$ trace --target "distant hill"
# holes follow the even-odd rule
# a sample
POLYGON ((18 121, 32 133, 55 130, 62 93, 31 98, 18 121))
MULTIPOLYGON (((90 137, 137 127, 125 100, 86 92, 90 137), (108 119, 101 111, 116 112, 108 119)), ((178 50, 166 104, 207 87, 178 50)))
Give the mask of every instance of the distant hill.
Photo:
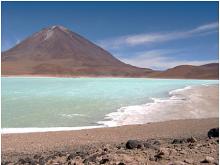
POLYGON ((219 79, 219 63, 212 63, 208 64, 199 66, 187 65, 183 65, 177 66, 173 68, 162 71, 153 72, 148 75, 149 77, 162 78, 179 78, 196 79, 219 79))
POLYGON ((43 29, 29 37, 14 47, 2 53, 2 75, 34 75, 57 76, 110 76, 133 77, 144 77, 153 70, 149 69, 143 69, 126 64, 120 61, 114 57, 108 52, 86 39, 62 26, 53 26, 48 28, 43 29))

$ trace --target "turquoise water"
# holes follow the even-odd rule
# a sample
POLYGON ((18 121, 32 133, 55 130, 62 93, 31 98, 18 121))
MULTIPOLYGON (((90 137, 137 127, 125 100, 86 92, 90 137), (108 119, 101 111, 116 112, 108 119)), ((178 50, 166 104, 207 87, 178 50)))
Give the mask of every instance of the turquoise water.
POLYGON ((188 86, 206 84, 218 84, 218 80, 179 80, 157 79, 133 78, 1 78, 2 88, 1 97, 2 95, 2 128, 15 128, 38 127, 69 127, 90 126, 94 126, 98 125, 97 122, 103 120, 106 114, 116 111, 120 108, 132 105, 138 105, 153 101, 151 98, 163 98, 168 97, 169 91, 188 86))

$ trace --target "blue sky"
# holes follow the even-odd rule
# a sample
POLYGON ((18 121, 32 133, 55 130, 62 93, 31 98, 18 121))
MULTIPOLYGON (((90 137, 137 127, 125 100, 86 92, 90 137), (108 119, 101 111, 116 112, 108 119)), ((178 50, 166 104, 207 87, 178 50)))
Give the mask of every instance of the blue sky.
POLYGON ((2 41, 1 43, 2 51, 9 49, 27 37, 45 27, 56 25, 61 25, 66 27, 75 32, 76 32, 109 51, 115 56, 124 62, 141 67, 149 67, 155 69, 164 69, 183 64, 189 64, 198 65, 211 62, 218 62, 218 9, 218 2, 211 2, 2 2, 2 41))

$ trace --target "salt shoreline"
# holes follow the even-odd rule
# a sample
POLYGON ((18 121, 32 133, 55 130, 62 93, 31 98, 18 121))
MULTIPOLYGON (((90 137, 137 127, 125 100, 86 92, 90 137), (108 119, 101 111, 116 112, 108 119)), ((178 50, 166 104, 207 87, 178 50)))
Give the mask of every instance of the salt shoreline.
POLYGON ((205 85, 187 86, 183 88, 173 90, 169 92, 169 98, 152 98, 154 102, 140 105, 135 105, 131 106, 123 107, 114 112, 107 114, 104 121, 97 122, 104 125, 108 127, 126 125, 143 124, 155 122, 159 122, 172 120, 183 119, 190 119, 219 117, 218 110, 219 105, 218 100, 218 84, 209 85, 205 85), (207 112, 206 108, 212 111, 207 112), (206 103, 203 102, 208 102, 208 106, 206 103), (162 115, 158 116, 161 112, 162 115), (198 107, 200 109, 197 111, 198 107), (175 114, 173 117, 173 112, 175 114))
POLYGON ((146 76, 135 77, 117 76, 119 77, 115 76, 63 76, 65 75, 60 76, 48 75, 1 75, 2 78, 111 78, 109 79, 114 78, 138 78, 143 79, 141 78, 146 79, 156 79, 173 80, 184 80, 182 79, 189 80, 219 80, 218 78, 214 79, 204 78, 206 79, 200 78, 174 78, 170 77, 169 79, 169 77, 165 78, 161 77, 144 77, 146 76))

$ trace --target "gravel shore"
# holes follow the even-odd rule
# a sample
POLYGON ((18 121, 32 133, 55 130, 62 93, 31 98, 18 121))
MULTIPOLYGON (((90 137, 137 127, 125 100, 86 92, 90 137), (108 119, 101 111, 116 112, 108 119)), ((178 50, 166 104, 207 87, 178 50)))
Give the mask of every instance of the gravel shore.
POLYGON ((127 164, 167 164, 173 161, 183 161, 186 159, 192 159, 198 164, 207 156, 211 157, 215 160, 214 163, 218 162, 218 138, 209 139, 207 134, 210 129, 218 127, 218 118, 211 118, 207 119, 196 119, 180 120, 137 125, 126 126, 111 128, 103 128, 87 130, 58 132, 36 133, 14 134, 2 134, 2 163, 11 162, 21 164, 52 164, 56 163, 61 164, 85 164, 85 162, 92 164, 102 164, 101 160, 108 157, 107 164, 118 164, 121 162, 127 164), (144 147, 141 145, 140 149, 126 149, 126 143, 129 140, 138 140, 144 143, 154 144, 158 143, 158 145, 152 145, 152 147, 144 147), (163 152, 175 152, 172 154, 167 154, 168 158, 154 159, 154 156, 160 152, 160 150, 169 150, 163 152), (187 139, 192 137, 196 138, 196 142, 192 144, 186 141, 187 139), (174 139, 185 139, 183 143, 182 142, 172 143, 174 139), (72 153, 73 155, 70 161, 67 161, 71 158, 68 158, 72 153), (105 147, 108 147, 107 151, 105 153, 105 147), (87 159, 93 155, 93 157, 87 161, 87 159))

